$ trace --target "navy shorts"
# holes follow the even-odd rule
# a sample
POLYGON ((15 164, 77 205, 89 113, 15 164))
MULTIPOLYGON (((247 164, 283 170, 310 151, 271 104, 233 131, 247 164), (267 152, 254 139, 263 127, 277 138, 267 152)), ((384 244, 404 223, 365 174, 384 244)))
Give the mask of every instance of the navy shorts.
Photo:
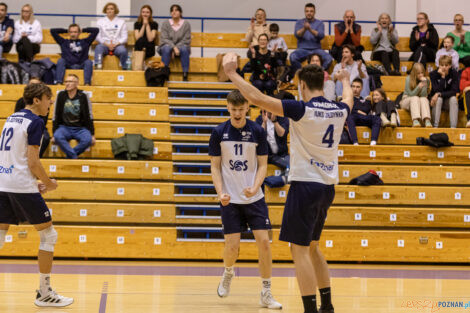
POLYGON ((304 246, 309 246, 312 241, 318 241, 322 232, 327 215, 327 211, 333 201, 335 194, 334 185, 329 185, 313 182, 305 182, 293 181, 290 186, 288 193, 284 211, 279 240, 288 242, 304 246))
POLYGON ((22 193, 0 192, 0 224, 14 224, 18 225, 20 223, 28 222, 33 225, 38 224, 46 223, 51 221, 51 214, 43 198, 40 193, 22 193))
POLYGON ((271 230, 271 225, 269 217, 268 210, 264 197, 263 198, 253 203, 247 204, 240 204, 230 203, 226 206, 221 206, 221 217, 224 234, 240 233, 246 231, 248 227, 252 230, 271 230))

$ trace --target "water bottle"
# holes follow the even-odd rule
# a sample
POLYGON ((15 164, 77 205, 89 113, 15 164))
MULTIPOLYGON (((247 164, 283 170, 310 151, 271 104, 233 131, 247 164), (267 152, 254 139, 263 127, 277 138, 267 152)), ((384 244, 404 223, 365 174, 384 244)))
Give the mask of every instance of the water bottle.
POLYGON ((95 54, 95 65, 97 69, 102 69, 102 56, 101 54, 97 54, 96 56, 95 54))
POLYGON ((132 56, 128 55, 126 63, 126 69, 128 70, 132 70, 132 64, 131 57, 132 56))

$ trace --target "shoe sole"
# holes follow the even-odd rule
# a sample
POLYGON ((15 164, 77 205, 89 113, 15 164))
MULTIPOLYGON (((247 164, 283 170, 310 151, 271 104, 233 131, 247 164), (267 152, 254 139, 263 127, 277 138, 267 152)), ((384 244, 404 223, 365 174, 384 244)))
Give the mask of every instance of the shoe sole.
POLYGON ((220 298, 224 298, 228 296, 228 294, 226 295, 221 295, 219 294, 219 290, 217 287, 217 294, 220 298))
POLYGON ((59 303, 44 303, 36 301, 34 303, 36 306, 41 307, 66 307, 74 303, 74 300, 68 304, 64 304, 66 305, 59 303))
POLYGON ((282 309, 282 305, 279 307, 271 307, 268 305, 266 305, 260 302, 260 306, 263 308, 274 309, 280 309, 278 310, 282 309))

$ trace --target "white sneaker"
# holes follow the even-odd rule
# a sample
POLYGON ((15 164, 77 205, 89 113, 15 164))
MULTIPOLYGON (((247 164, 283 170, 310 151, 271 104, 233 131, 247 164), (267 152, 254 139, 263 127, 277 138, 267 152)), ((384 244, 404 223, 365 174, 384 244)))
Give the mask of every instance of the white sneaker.
POLYGON ((69 305, 73 303, 75 299, 71 298, 65 297, 58 294, 53 290, 50 287, 49 290, 47 294, 42 295, 39 290, 37 290, 37 294, 35 302, 34 302, 36 306, 43 307, 64 307, 69 305))
POLYGON ((268 290, 264 292, 263 291, 261 292, 260 301, 260 305, 265 308, 272 309, 282 309, 282 304, 281 304, 274 299, 270 290, 268 290))
POLYGON ((221 297, 226 297, 229 295, 231 282, 233 278, 235 275, 234 271, 231 273, 224 271, 224 273, 218 287, 217 292, 218 296, 221 297))
POLYGON ((466 124, 466 128, 470 128, 470 119, 466 124))
POLYGON ((373 140, 370 142, 370 146, 375 146, 377 144, 376 141, 373 140))

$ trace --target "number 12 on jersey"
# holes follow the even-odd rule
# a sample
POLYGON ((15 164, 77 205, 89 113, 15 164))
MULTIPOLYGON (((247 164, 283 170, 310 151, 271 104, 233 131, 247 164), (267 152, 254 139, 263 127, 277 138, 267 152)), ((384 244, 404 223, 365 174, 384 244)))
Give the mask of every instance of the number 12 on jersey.
POLYGON ((327 129, 322 139, 322 143, 327 144, 328 144, 328 148, 331 148, 334 142, 333 136, 334 134, 334 125, 332 124, 330 124, 327 129))
POLYGON ((243 155, 243 145, 241 144, 235 144, 234 147, 235 151, 235 155, 243 155))
POLYGON ((5 151, 10 151, 11 147, 9 144, 13 136, 13 128, 4 128, 1 136, 0 147, 0 151, 4 150, 5 151))

